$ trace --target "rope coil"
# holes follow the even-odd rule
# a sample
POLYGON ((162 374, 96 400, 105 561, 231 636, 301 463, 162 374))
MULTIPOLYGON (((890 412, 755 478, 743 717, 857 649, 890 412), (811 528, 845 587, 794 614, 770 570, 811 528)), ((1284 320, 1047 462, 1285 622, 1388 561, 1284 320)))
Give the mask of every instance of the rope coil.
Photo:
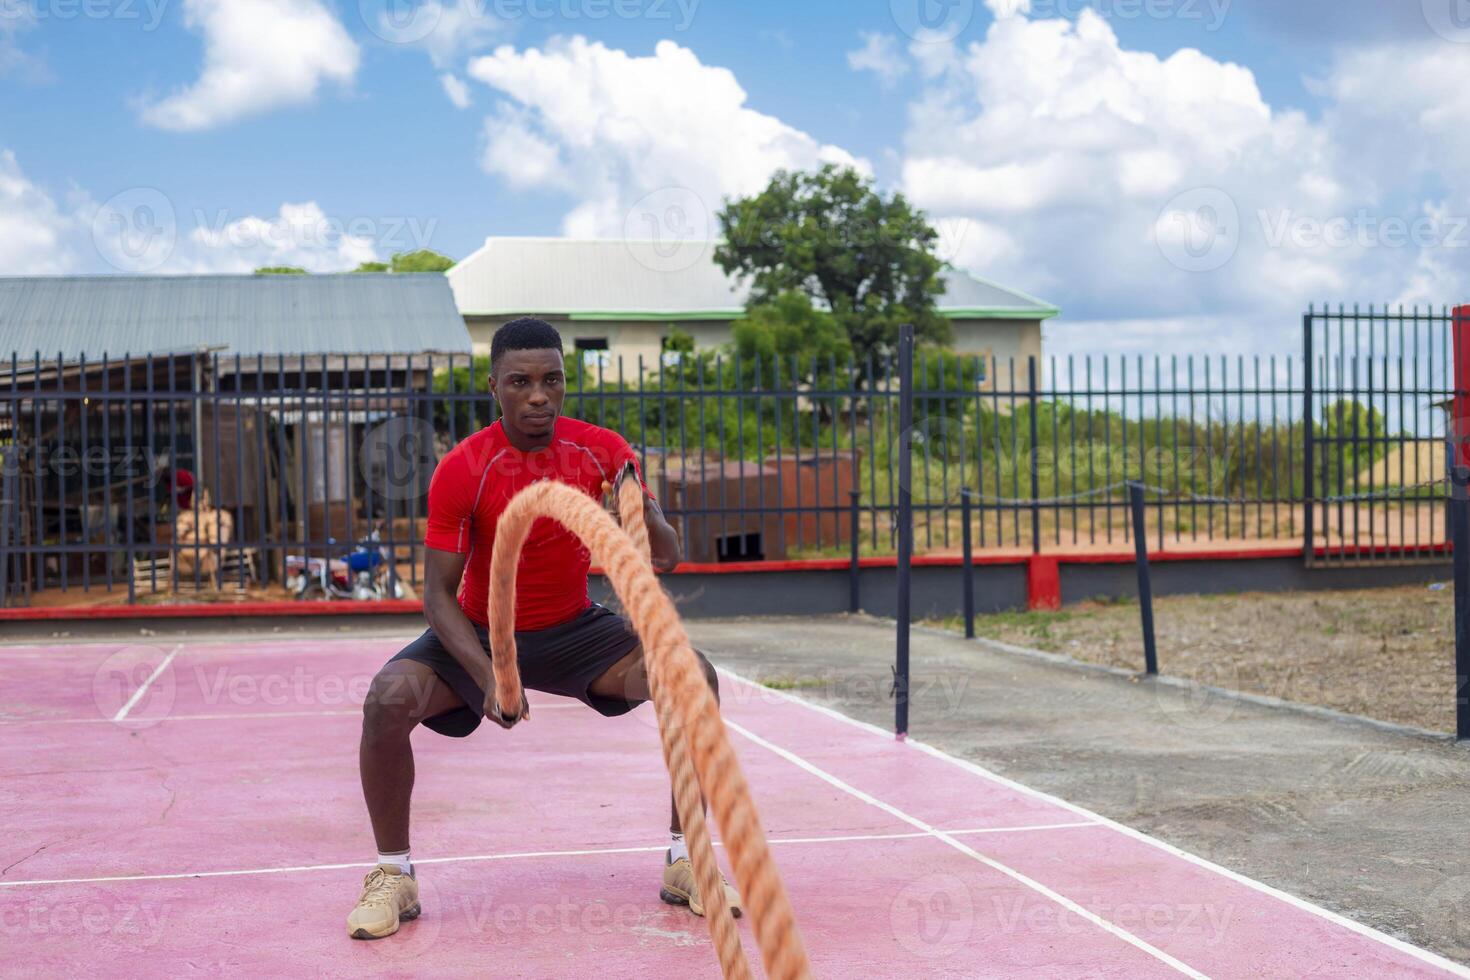
POLYGON ((707 798, 724 836, 736 882, 748 907, 767 975, 775 980, 810 977, 810 965, 783 883, 774 862, 747 783, 729 741, 716 702, 673 605, 652 572, 640 486, 624 470, 613 493, 623 527, 591 497, 569 485, 547 480, 527 486, 508 504, 499 521, 492 557, 488 608, 497 706, 521 705, 523 696, 514 632, 515 586, 520 553, 534 521, 543 517, 555 520, 581 539, 612 584, 641 641, 658 718, 664 756, 710 931, 725 978, 750 978, 751 974, 723 889, 705 821, 701 797, 707 798))

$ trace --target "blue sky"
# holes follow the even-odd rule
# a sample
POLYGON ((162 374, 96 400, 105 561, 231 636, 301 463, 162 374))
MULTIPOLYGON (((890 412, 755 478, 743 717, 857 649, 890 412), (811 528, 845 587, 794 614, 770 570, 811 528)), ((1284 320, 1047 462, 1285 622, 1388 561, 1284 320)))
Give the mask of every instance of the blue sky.
POLYGON ((1460 215, 1470 209, 1470 182, 1452 164, 1470 122, 1470 19, 1454 18, 1464 0, 1089 0, 874 0, 789 3, 748 0, 0 0, 0 237, 0 273, 242 270, 275 259, 324 271, 422 244, 461 258, 490 234, 619 234, 648 195, 687 194, 709 213, 725 194, 750 192, 776 167, 848 161, 919 203, 946 231, 946 259, 1061 304, 1067 317, 1049 333, 1079 351, 1203 336, 1269 344, 1274 323, 1307 301, 1447 303, 1462 300, 1460 215), (172 221, 173 244, 141 256, 99 240, 138 217, 172 221), (922 5, 938 31, 914 29, 922 5))

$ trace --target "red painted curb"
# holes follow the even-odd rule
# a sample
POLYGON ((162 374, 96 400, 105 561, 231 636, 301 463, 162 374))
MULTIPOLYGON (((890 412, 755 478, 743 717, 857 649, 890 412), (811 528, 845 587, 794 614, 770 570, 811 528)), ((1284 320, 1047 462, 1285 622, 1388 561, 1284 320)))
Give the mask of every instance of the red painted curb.
MULTIPOLYGON (((304 601, 284 600, 233 603, 199 603, 166 605, 85 607, 81 606, 0 608, 0 621, 34 621, 268 617, 421 614, 421 600, 335 601, 304 601)), ((1056 609, 1061 605, 1060 572, 1064 565, 1133 564, 1134 552, 974 556, 974 566, 1026 566, 1029 608, 1056 609)), ((846 571, 852 566, 848 558, 759 562, 711 563, 685 563, 673 575, 712 575, 757 573, 792 573, 818 571, 846 571)), ((1270 548, 1179 552, 1161 551, 1149 554, 1149 562, 1242 561, 1302 558, 1301 547, 1270 548)), ((1316 548, 1315 556, 1342 558, 1394 557, 1405 549, 1384 545, 1316 548)), ((963 561, 959 555, 913 557, 912 567, 960 567, 963 561)), ((862 557, 858 564, 861 569, 896 568, 895 556, 862 557)), ((1451 555, 1449 543, 1414 548, 1420 554, 1451 555)), ((601 576, 602 571, 594 566, 589 574, 601 576)))
POLYGON ((1060 564, 1056 556, 1032 555, 1027 562, 1027 595, 1028 609, 1052 611, 1059 610, 1062 605, 1060 570, 1060 564))
POLYGON ((0 609, 0 621, 18 621, 136 619, 211 618, 282 616, 384 615, 421 613, 421 601, 400 599, 359 602, 299 601, 258 601, 235 603, 201 603, 131 606, 12 608, 0 609))

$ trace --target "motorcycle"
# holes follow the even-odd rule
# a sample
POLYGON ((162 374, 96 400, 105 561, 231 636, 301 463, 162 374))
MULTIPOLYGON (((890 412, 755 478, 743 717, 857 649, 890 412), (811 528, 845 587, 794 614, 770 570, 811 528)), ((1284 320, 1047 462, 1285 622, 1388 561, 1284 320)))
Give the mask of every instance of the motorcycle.
MULTIPOLYGON (((287 587, 298 600, 345 599, 357 601, 382 600, 391 591, 394 598, 403 598, 403 584, 391 575, 388 551, 382 544, 379 530, 375 528, 365 540, 357 544, 352 551, 335 558, 327 558, 292 555, 286 557, 287 587)), ((335 539, 329 539, 329 544, 335 544, 335 539)))

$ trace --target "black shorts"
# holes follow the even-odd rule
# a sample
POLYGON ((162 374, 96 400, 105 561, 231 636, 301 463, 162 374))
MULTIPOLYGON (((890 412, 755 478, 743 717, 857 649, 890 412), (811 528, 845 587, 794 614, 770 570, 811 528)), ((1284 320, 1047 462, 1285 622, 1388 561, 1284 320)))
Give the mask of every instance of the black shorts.
MULTIPOLYGON (((524 688, 577 699, 608 717, 622 715, 643 702, 603 698, 590 694, 588 686, 641 643, 630 622, 605 607, 595 604, 567 622, 542 630, 516 633, 519 671, 524 688)), ((450 737, 465 737, 472 733, 482 721, 485 692, 481 689, 430 629, 388 661, 414 661, 428 665, 462 700, 465 706, 424 720, 424 726, 450 737)), ((475 625, 480 641, 489 657, 488 629, 475 625)))

